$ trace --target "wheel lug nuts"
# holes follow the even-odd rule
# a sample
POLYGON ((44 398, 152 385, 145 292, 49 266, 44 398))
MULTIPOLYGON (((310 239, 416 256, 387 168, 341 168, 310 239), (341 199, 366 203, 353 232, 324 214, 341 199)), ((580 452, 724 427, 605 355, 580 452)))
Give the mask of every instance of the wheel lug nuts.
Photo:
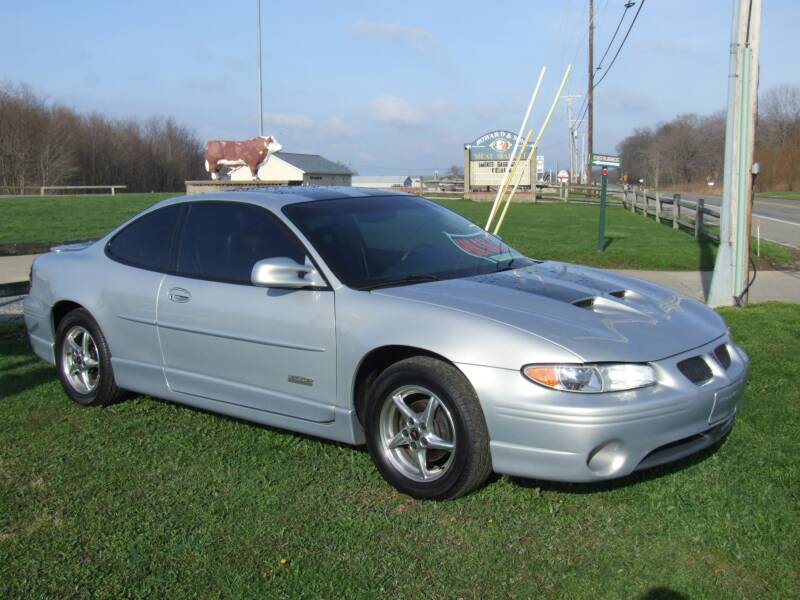
POLYGON ((425 430, 425 428, 426 428, 424 423, 420 423, 419 428, 421 430, 425 430))
POLYGON ((415 450, 417 449, 417 445, 416 443, 412 441, 410 444, 410 447, 415 450))
POLYGON ((414 420, 409 418, 407 422, 408 426, 413 426, 414 424, 414 420))
POLYGON ((423 438, 420 441, 420 445, 424 447, 427 446, 427 440, 423 438))
POLYGON ((409 433, 408 430, 404 429, 403 431, 402 429, 402 434, 404 437, 408 437, 409 433))

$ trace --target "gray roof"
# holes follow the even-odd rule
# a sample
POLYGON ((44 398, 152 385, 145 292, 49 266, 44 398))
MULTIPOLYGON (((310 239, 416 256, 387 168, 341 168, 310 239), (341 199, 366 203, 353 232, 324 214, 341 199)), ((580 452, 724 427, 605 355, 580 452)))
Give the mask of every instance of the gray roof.
POLYGON ((285 161, 295 167, 307 173, 320 174, 346 175, 350 175, 351 171, 345 166, 329 160, 319 155, 282 152, 274 154, 279 158, 285 161))

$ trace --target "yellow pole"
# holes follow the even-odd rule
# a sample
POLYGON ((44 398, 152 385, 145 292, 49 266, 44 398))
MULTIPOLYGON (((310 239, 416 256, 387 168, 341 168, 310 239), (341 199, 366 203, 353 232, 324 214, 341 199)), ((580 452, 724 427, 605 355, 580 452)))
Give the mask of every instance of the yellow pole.
MULTIPOLYGON (((519 166, 521 166, 523 162, 526 149, 534 130, 530 129, 522 145, 516 160, 512 166, 511 164, 511 176, 509 179, 509 183, 514 180, 514 176, 519 172, 520 173, 513 188, 514 191, 519 184, 521 173, 525 170, 519 166)), ((505 201, 505 205, 502 212, 504 216, 508 209, 508 200, 501 196, 498 206, 503 206, 505 201)), ((499 228, 495 227, 495 234, 499 228)), ((504 191, 508 191, 508 186, 504 191)))
POLYGON ((496 214, 500 199, 505 190, 507 183, 510 178, 511 167, 513 162, 520 138, 525 130, 533 106, 538 95, 543 78, 547 67, 543 67, 541 71, 535 88, 530 101, 516 140, 509 159, 509 164, 506 169, 491 210, 489 218, 484 229, 488 232, 493 219, 496 214))
POLYGON ((514 185, 505 203, 502 213, 501 213, 497 224, 493 233, 495 235, 497 235, 501 226, 503 223, 515 192, 521 181, 524 173, 524 168, 520 168, 514 185))
MULTIPOLYGON (((533 151, 537 148, 542 137, 551 119, 555 109, 560 99, 567 80, 572 70, 572 66, 570 63, 566 69, 560 85, 537 137, 533 144, 533 151)), ((493 233, 497 234, 503 221, 502 215, 493 233)), ((532 188, 535 184, 535 175, 532 173, 531 182, 532 188)), ((508 201, 510 204, 510 196, 508 201)))
POLYGON ((572 69, 572 65, 570 63, 566 69, 560 85, 539 133, 533 145, 537 148, 546 129, 563 92, 566 83, 572 69))

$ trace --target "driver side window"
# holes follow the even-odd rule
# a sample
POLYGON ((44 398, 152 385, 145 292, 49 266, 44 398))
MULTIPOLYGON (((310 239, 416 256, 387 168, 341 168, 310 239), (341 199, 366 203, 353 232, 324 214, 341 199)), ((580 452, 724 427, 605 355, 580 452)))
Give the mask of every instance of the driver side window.
POLYGON ((257 261, 268 258, 288 257, 302 264, 306 255, 305 248, 284 224, 267 210, 254 205, 225 202, 196 202, 190 205, 183 227, 178 250, 177 271, 180 276, 249 285, 253 266, 257 261))

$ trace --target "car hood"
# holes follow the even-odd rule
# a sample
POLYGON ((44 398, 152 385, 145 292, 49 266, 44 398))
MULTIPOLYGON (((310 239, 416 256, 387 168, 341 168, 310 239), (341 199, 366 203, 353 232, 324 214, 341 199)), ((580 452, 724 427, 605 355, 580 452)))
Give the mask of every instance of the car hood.
POLYGON ((727 326, 718 314, 698 301, 680 295, 662 286, 596 269, 551 261, 547 261, 528 267, 472 277, 382 289, 373 293, 452 309, 507 325, 545 339, 570 351, 586 362, 605 361, 647 362, 662 359, 708 343, 725 333, 727 326))

